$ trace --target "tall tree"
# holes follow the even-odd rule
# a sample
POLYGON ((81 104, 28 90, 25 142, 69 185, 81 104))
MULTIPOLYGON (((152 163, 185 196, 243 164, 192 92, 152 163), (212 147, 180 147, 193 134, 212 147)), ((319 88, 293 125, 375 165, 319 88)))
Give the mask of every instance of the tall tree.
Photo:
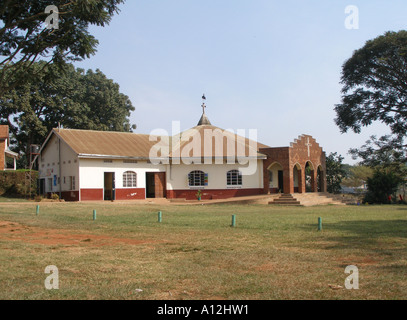
POLYGON ((336 123, 343 133, 350 129, 357 133, 361 133, 361 127, 370 125, 375 121, 380 121, 388 125, 394 135, 404 137, 407 132, 407 30, 399 32, 388 32, 384 35, 367 42, 364 47, 354 52, 353 56, 343 64, 341 81, 343 85, 342 94, 342 103, 335 108, 337 114, 336 123))
POLYGON ((118 7, 124 0, 36 0, 31 1, 21 0, 5 0, 0 2, 0 97, 33 75, 30 68, 35 61, 41 60, 61 66, 67 62, 87 58, 95 53, 98 42, 88 31, 89 25, 104 26, 110 22, 114 14, 119 11, 118 7), (50 24, 45 22, 51 22, 54 28, 49 28, 50 24), (50 6, 55 10, 46 10, 50 6), (59 25, 54 24, 56 19, 59 25))
POLYGON ((342 184, 348 187, 355 188, 359 188, 367 183, 367 180, 373 176, 373 172, 374 172, 372 168, 368 166, 356 165, 358 166, 354 166, 350 167, 349 172, 346 178, 343 180, 342 184))
POLYGON ((373 168, 382 169, 393 172, 400 177, 405 177, 407 174, 407 150, 403 146, 401 138, 393 138, 389 135, 378 138, 373 135, 362 147, 351 149, 350 152, 354 159, 362 158, 361 164, 373 168))
POLYGON ((334 153, 330 153, 326 160, 326 169, 327 189, 328 193, 340 193, 342 187, 341 186, 342 181, 346 176, 346 172, 344 168, 343 162, 344 158, 336 152, 334 153))
POLYGON ((336 105, 335 109, 337 116, 335 120, 342 133, 352 130, 356 133, 360 133, 363 127, 371 125, 374 121, 379 121, 387 125, 391 129, 391 134, 380 138, 373 137, 363 146, 359 149, 351 149, 350 153, 356 158, 363 158, 361 164, 373 167, 379 165, 383 167, 391 165, 401 169, 407 163, 405 139, 407 135, 407 31, 402 30, 398 32, 388 32, 381 36, 367 42, 364 47, 354 52, 352 57, 343 64, 341 83, 343 84, 341 104, 336 105))
POLYGON ((135 110, 129 98, 120 92, 120 86, 112 80, 107 78, 100 70, 86 72, 82 69, 77 69, 71 64, 66 65, 62 73, 56 65, 48 65, 44 66, 45 62, 39 62, 32 65, 35 76, 30 81, 18 86, 0 98, 0 115, 4 123, 8 124, 16 139, 16 146, 15 150, 24 154, 28 154, 28 149, 31 144, 41 144, 48 133, 60 123, 65 127, 75 129, 85 129, 107 131, 125 131, 130 132, 133 128, 130 123, 129 119, 131 112, 135 110))

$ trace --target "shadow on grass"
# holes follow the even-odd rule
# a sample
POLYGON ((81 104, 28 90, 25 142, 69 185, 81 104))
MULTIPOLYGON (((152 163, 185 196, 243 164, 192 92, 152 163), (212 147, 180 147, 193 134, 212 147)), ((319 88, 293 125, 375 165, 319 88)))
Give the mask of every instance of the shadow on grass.
POLYGON ((375 239, 385 237, 391 238, 392 237, 398 237, 407 238, 407 220, 374 220, 376 221, 368 220, 357 220, 355 221, 343 221, 336 223, 329 223, 325 224, 325 228, 328 230, 338 231, 350 236, 356 235, 362 238, 375 239))
POLYGON ((363 248, 375 251, 379 251, 383 254, 391 254, 400 249, 392 246, 390 243, 386 244, 385 243, 395 238, 400 238, 407 239, 407 220, 358 220, 354 221, 343 221, 335 223, 325 223, 323 226, 323 232, 327 232, 325 234, 324 240, 333 243, 324 247, 327 249, 340 249, 359 248, 363 248), (329 234, 334 231, 337 235, 329 234))

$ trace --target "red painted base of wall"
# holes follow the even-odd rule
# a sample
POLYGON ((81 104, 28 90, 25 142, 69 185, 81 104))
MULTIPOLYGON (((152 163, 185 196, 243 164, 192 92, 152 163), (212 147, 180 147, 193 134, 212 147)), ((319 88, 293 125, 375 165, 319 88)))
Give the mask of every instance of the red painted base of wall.
POLYGON ((140 189, 116 189, 116 200, 144 200, 145 198, 145 189, 138 188, 140 189))
MULTIPOLYGON (((225 189, 221 190, 202 190, 202 195, 201 199, 204 200, 227 199, 229 198, 247 196, 255 195, 259 195, 264 193, 263 189, 225 189)), ((167 198, 170 199, 177 199, 177 198, 189 200, 196 200, 197 190, 167 190, 167 198)))
MULTIPOLYGON (((138 188, 138 189, 134 188, 130 189, 116 189, 116 200, 144 200, 145 198, 145 189, 138 188)), ((104 190, 102 189, 81 189, 81 201, 103 201, 104 199, 104 190)))
POLYGON ((104 199, 104 190, 102 189, 81 189, 81 201, 103 201, 104 199))

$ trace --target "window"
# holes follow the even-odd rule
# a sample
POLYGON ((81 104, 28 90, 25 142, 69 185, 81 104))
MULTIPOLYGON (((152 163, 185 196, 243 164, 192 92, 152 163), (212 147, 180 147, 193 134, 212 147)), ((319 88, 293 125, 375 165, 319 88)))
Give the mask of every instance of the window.
POLYGON ((75 176, 71 176, 70 179, 70 190, 73 191, 76 189, 76 180, 75 176))
POLYGON ((240 171, 238 170, 232 170, 227 173, 227 185, 230 186, 241 186, 242 184, 242 175, 240 171))
POLYGON ((136 160, 123 160, 123 163, 128 164, 136 164, 139 162, 136 160))
POLYGON ((188 178, 189 186, 193 187, 196 186, 207 186, 208 184, 208 175, 201 171, 193 171, 189 173, 188 178))
POLYGON ((52 192, 53 190, 53 180, 52 178, 48 178, 48 192, 52 192))
POLYGON ((123 173, 123 187, 137 187, 137 174, 134 172, 130 171, 123 173))

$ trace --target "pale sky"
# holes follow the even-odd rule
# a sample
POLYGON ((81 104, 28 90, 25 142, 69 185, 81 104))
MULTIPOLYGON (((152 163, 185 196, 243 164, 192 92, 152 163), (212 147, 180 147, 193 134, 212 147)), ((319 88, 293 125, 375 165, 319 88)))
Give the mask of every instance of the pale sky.
POLYGON ((91 28, 90 32, 100 41, 96 55, 75 65, 87 69, 99 69, 120 85, 121 92, 129 96, 136 110, 131 117, 131 122, 138 125, 137 133, 149 133, 153 130, 163 128, 171 135, 172 121, 180 121, 182 131, 197 125, 202 112, 201 97, 204 92, 207 98, 207 114, 212 124, 225 129, 257 129, 259 142, 275 147, 286 146, 301 134, 311 134, 328 153, 337 152, 344 156, 346 163, 353 163, 348 153, 349 148, 361 146, 372 134, 383 135, 390 131, 380 123, 365 129, 358 135, 353 133, 341 134, 334 122, 335 115, 334 106, 341 102, 341 85, 339 84, 342 64, 367 41, 387 32, 407 29, 407 1, 403 0, 309 0, 305 1, 239 0, 127 0, 126 4, 121 6, 121 13, 114 17, 110 25, 103 28, 91 28), (349 15, 345 13, 345 8, 350 5, 356 6, 359 11, 359 29, 348 30, 345 26, 345 21, 349 15))

